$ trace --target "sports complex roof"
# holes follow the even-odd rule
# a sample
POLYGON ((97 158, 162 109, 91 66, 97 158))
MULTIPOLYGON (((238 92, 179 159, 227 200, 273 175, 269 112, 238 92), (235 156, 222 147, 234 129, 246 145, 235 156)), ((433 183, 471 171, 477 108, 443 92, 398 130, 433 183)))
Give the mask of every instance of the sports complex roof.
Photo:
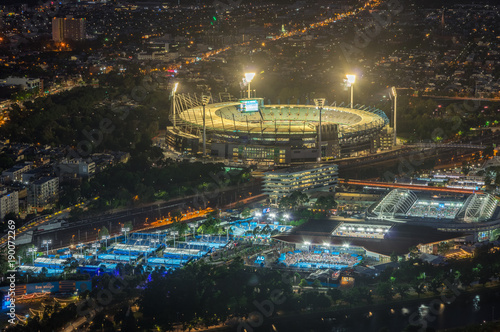
POLYGON ((314 245, 348 246, 357 247, 361 247, 368 251, 388 256, 394 252, 399 255, 408 254, 410 246, 411 247, 423 244, 435 243, 465 236, 465 234, 460 232, 444 232, 428 227, 408 224, 368 223, 350 219, 338 218, 334 220, 312 220, 305 224, 294 229, 288 233, 283 233, 273 237, 274 239, 286 242, 300 244, 308 242, 314 245), (342 226, 345 222, 356 223, 360 226, 365 227, 368 225, 386 227, 390 227, 388 231, 384 233, 383 237, 370 237, 341 236, 333 235, 336 230, 342 226))

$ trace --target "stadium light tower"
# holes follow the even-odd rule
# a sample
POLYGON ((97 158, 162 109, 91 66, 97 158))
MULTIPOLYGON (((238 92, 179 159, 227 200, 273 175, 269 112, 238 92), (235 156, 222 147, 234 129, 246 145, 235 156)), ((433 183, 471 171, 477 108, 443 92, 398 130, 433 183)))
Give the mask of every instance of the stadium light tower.
POLYGON ((173 97, 173 127, 176 128, 176 112, 175 101, 175 97, 176 91, 178 87, 178 83, 175 83, 174 87, 172 91, 173 97))
POLYGON ((394 143, 393 143, 395 147, 397 144, 396 127, 397 129, 396 123, 397 125, 397 116, 396 118, 397 112, 397 92, 396 87, 393 86, 391 89, 391 92, 394 97, 394 143))
POLYGON ((356 78, 356 76, 354 75, 348 75, 350 74, 346 75, 347 81, 349 84, 351 88, 351 108, 353 108, 353 86, 355 82, 356 78))
POLYGON ((207 156, 206 155, 206 122, 205 111, 205 107, 208 103, 210 99, 210 96, 208 95, 202 95, 203 114, 203 157, 207 156))
POLYGON ((250 84, 254 77, 255 77, 255 73, 245 73, 245 79, 248 83, 248 98, 251 98, 251 93, 250 84))
POLYGON ((315 98, 314 101, 316 106, 319 110, 319 126, 318 141, 318 145, 319 153, 318 160, 319 164, 321 162, 322 154, 322 110, 325 102, 325 98, 315 98))

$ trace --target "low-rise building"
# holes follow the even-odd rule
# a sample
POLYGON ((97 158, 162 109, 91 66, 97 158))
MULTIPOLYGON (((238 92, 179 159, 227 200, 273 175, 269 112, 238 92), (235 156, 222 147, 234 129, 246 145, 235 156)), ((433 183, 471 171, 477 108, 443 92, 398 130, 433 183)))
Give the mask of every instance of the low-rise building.
POLYGON ((18 214, 19 212, 19 200, 18 193, 17 191, 9 192, 5 191, 1 193, 0 194, 0 219, 4 218, 6 214, 13 212, 13 213, 18 214))
POLYGON ((60 163, 56 166, 56 171, 60 176, 67 175, 72 175, 83 178, 89 178, 94 175, 96 170, 96 166, 95 162, 91 161, 87 161, 80 159, 74 159, 72 160, 65 160, 60 163))
POLYGON ((59 193, 59 178, 55 177, 44 177, 40 179, 33 182, 30 186, 28 194, 28 204, 33 207, 39 208, 43 208, 48 205, 57 202, 59 193))
POLYGON ((313 166, 307 165, 283 169, 264 173, 264 178, 263 191, 268 194, 271 199, 276 200, 289 195, 295 191, 307 192, 318 191, 333 191, 338 182, 338 166, 334 164, 320 165, 313 166))
POLYGON ((22 175, 30 170, 32 166, 31 163, 22 163, 24 164, 14 165, 13 167, 2 172, 2 177, 4 181, 11 181, 18 182, 22 181, 22 175))

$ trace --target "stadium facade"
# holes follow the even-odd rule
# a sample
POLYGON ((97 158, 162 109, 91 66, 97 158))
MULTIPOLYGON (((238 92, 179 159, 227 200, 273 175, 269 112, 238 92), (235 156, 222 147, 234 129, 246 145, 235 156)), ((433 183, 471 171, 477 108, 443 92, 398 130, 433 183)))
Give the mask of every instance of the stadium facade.
POLYGON ((236 100, 227 94, 221 94, 215 99, 210 95, 210 101, 203 106, 203 97, 194 95, 177 95, 174 100, 175 110, 170 117, 175 126, 167 128, 166 143, 176 150, 195 154, 200 153, 203 139, 203 124, 205 122, 207 155, 231 160, 251 163, 290 164, 294 162, 315 161, 319 156, 319 142, 321 141, 321 151, 322 160, 332 160, 342 157, 356 156, 365 153, 374 152, 392 147, 392 130, 389 126, 389 120, 383 111, 369 107, 357 105, 353 108, 334 104, 322 107, 321 116, 321 140, 319 138, 319 123, 320 111, 315 105, 265 105, 262 98, 236 100))
POLYGON ((476 192, 472 194, 462 194, 427 192, 413 190, 393 189, 367 210, 366 215, 367 220, 387 221, 394 223, 405 223, 431 227, 437 230, 447 232, 461 232, 467 234, 470 241, 484 241, 497 238, 500 228, 500 210, 497 199, 491 194, 480 192, 476 192))

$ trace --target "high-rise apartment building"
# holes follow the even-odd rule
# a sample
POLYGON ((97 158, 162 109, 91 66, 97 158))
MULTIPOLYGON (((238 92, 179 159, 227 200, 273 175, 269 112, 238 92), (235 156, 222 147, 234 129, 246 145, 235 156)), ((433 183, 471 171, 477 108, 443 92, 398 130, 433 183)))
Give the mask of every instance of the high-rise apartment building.
POLYGON ((57 42, 60 42, 64 40, 75 40, 77 41, 86 39, 85 26, 86 21, 85 18, 75 18, 72 16, 67 16, 63 18, 59 17, 54 17, 52 21, 52 39, 57 42))

